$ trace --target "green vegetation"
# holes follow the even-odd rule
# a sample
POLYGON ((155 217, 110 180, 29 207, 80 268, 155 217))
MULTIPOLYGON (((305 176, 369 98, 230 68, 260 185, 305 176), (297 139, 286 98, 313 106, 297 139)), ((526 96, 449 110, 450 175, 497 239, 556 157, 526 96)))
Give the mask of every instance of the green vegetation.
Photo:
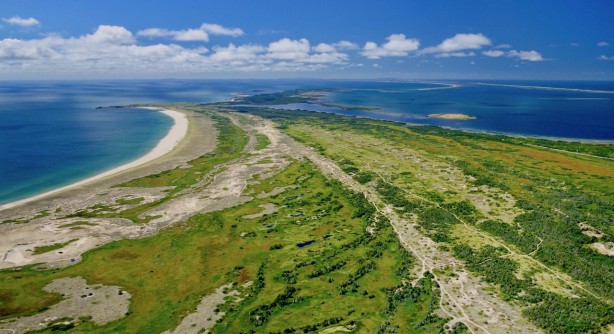
POLYGON ((331 107, 346 110, 352 110, 371 111, 375 111, 380 110, 383 108, 375 107, 360 106, 344 105, 339 104, 323 103, 317 103, 320 105, 327 107, 331 107))
POLYGON ((135 198, 127 199, 121 198, 116 200, 116 203, 120 205, 135 205, 140 203, 145 199, 142 197, 138 197, 140 198, 135 198))
POLYGON ((32 254, 37 255, 47 253, 56 250, 60 249, 73 242, 79 239, 73 239, 63 243, 57 243, 50 245, 35 247, 32 253, 32 254))
POLYGON ((269 138, 266 135, 259 133, 255 135, 257 141, 255 146, 255 150, 261 150, 269 146, 270 142, 269 138))
POLYGON ((256 193, 268 192, 277 187, 295 185, 283 193, 269 198, 256 199, 243 205, 223 211, 197 215, 182 224, 160 231, 157 235, 142 239, 117 241, 85 253, 81 262, 65 269, 38 270, 28 267, 0 272, 0 292, 3 297, 0 312, 2 318, 27 315, 57 302, 58 296, 42 292, 42 288, 56 278, 74 276, 85 277, 89 284, 117 285, 132 295, 130 309, 126 317, 101 328, 88 321, 75 322, 72 331, 93 333, 124 332, 158 332, 174 328, 185 314, 194 310, 200 299, 220 286, 230 282, 242 293, 242 302, 229 302, 218 308, 228 314, 214 328, 214 333, 269 332, 301 332, 337 326, 349 326, 360 332, 375 332, 385 323, 413 329, 416 333, 438 333, 446 321, 432 315, 439 293, 426 276, 416 290, 407 284, 413 259, 399 244, 389 224, 375 213, 374 209, 362 195, 347 191, 338 182, 326 179, 308 162, 301 161, 292 164, 278 175, 251 186, 256 193), (240 218, 259 210, 258 205, 272 203, 280 208, 279 212, 256 219, 240 218), (377 228, 373 234, 364 232, 366 224, 376 224, 377 228), (249 288, 240 288, 247 281, 253 282, 249 288), (315 242, 302 247, 296 246, 310 240, 315 242), (292 216, 299 209, 303 216, 292 216), (323 268, 317 276, 311 274, 323 268))
POLYGON ((7 224, 11 223, 16 224, 25 224, 37 219, 46 217, 50 215, 50 213, 47 209, 43 211, 39 212, 34 216, 30 218, 25 218, 15 219, 5 220, 1 222, 0 223, 1 224, 7 224))
POLYGON ((95 226, 98 224, 88 222, 86 221, 76 221, 76 222, 65 224, 60 225, 59 227, 62 228, 68 228, 72 230, 78 230, 83 229, 83 226, 95 226))
POLYGON ((614 156, 613 145, 572 143, 481 134, 473 134, 427 126, 408 126, 397 123, 339 116, 331 114, 243 107, 239 109, 279 122, 281 128, 296 139, 339 163, 342 168, 356 179, 375 186, 382 199, 395 207, 396 211, 408 217, 415 216, 423 231, 436 241, 448 243, 455 256, 467 262, 467 268, 497 286, 502 297, 519 301, 530 319, 549 332, 575 333, 598 330, 614 322, 611 309, 614 304, 614 258, 594 252, 587 244, 614 240, 614 168, 611 160, 600 158, 614 156), (505 248, 489 246, 488 236, 567 275, 573 280, 552 276, 579 298, 557 292, 562 287, 548 285, 538 277, 553 274, 525 258, 511 254, 505 248), (461 225, 481 245, 478 249, 471 248, 465 239, 452 234, 453 227, 461 225), (488 210, 478 211, 470 199, 476 197, 487 198, 488 210), (599 237, 584 234, 578 223, 588 224, 602 233, 599 237), (497 194, 503 191, 510 194, 517 200, 508 205, 520 214, 510 214, 505 197, 497 194), (507 222, 485 216, 504 217, 507 222), (493 193, 485 191, 482 187, 497 190, 493 193), (555 309, 557 315, 545 315, 555 309), (574 154, 578 152, 599 157, 574 154))

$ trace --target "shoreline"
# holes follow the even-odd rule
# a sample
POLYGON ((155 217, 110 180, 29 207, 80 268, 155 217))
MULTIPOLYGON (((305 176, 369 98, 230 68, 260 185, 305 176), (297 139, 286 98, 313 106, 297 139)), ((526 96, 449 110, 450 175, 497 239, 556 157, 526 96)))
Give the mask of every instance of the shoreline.
MULTIPOLYGON (((556 141, 575 142, 589 144, 614 144, 614 139, 598 139, 582 138, 566 137, 544 136, 530 134, 506 132, 473 129, 462 127, 454 127, 439 125, 420 123, 418 123, 407 121, 379 118, 363 115, 353 115, 345 113, 346 110, 337 108, 340 112, 334 111, 313 110, 305 109, 294 109, 282 108, 283 104, 279 105, 235 105, 254 108, 263 107, 281 110, 295 110, 339 115, 349 117, 354 117, 370 119, 380 121, 386 121, 415 126, 431 126, 468 133, 495 135, 501 135, 509 137, 520 138, 545 139, 547 140, 556 141)), ((399 116, 401 114, 378 111, 373 111, 370 113, 393 116, 399 116)), ((319 106, 323 106, 317 102, 311 104, 319 106)), ((427 115, 421 115, 425 118, 429 118, 427 115)))
POLYGON ((6 210, 44 198, 53 195, 85 185, 93 182, 98 181, 144 164, 159 158, 172 151, 186 136, 188 132, 188 118, 184 113, 173 110, 150 107, 140 107, 138 108, 153 110, 160 112, 173 119, 174 123, 166 134, 156 145, 153 149, 144 155, 134 160, 98 174, 76 182, 38 194, 19 200, 0 205, 0 211, 6 210))

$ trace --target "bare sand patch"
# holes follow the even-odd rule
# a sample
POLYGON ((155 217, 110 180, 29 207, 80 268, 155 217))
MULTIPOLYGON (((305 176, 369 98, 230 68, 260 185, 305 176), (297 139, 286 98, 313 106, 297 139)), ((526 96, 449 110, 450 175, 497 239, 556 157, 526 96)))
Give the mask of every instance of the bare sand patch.
POLYGON ((116 286, 105 286, 100 284, 88 285, 82 277, 69 277, 55 280, 43 289, 48 292, 61 294, 66 298, 43 312, 30 316, 0 321, 0 329, 17 333, 43 329, 53 322, 59 320, 63 323, 71 323, 80 322, 79 318, 87 317, 97 325, 102 325, 124 317, 127 312, 131 295, 116 286))
POLYGON ((216 323, 220 319, 224 316, 224 312, 214 312, 218 305, 223 304, 226 297, 231 296, 238 296, 239 292, 235 290, 230 290, 233 284, 226 284, 216 289, 214 293, 203 298, 195 311, 187 315, 173 331, 167 331, 163 334, 187 334, 208 333, 209 331, 216 323))
POLYGON ((588 246, 600 253, 609 256, 614 256, 614 242, 602 242, 600 243, 593 243, 588 246))
POLYGON ((240 218, 247 219, 252 219, 259 218, 266 215, 274 213, 278 211, 277 207, 273 204, 271 203, 265 203, 258 206, 263 209, 261 212, 255 214, 245 215, 240 218))

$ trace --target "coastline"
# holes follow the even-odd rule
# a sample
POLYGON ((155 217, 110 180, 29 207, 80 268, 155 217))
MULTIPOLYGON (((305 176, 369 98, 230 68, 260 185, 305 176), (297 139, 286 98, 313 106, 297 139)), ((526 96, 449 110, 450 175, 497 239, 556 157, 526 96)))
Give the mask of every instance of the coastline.
POLYGON ((158 111, 173 119, 174 123, 168 132, 157 144, 153 149, 144 155, 132 161, 77 182, 19 200, 0 205, 0 211, 13 208, 25 204, 53 195, 85 185, 93 182, 98 181, 144 164, 159 158, 170 152, 185 138, 188 131, 188 118, 184 113, 173 110, 150 107, 141 107, 139 108, 158 111))

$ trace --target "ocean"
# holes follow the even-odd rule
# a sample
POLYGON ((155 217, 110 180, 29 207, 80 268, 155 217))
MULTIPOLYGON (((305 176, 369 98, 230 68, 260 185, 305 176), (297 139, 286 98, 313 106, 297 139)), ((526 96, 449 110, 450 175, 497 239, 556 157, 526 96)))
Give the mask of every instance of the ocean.
POLYGON ((173 124, 171 119, 155 111, 140 109, 94 109, 98 106, 171 102, 195 102, 202 103, 224 101, 236 94, 257 94, 283 91, 289 89, 308 89, 323 88, 340 90, 326 95, 324 103, 346 105, 380 107, 377 111, 349 110, 312 104, 281 106, 285 108, 296 108, 420 124, 427 124, 467 130, 545 137, 614 141, 614 82, 486 82, 492 84, 552 87, 603 91, 599 93, 573 90, 554 90, 484 85, 473 82, 459 82, 459 87, 452 88, 439 84, 385 81, 281 80, 171 80, 154 80, 26 82, 0 81, 0 204, 15 201, 90 177, 138 158, 153 148, 173 124), (463 113, 477 118, 469 121, 445 120, 425 117, 434 113, 463 113))
POLYGON ((278 106, 289 109, 301 109, 334 113, 418 124, 424 124, 471 131, 496 133, 512 135, 596 141, 614 141, 614 82, 586 82, 509 81, 505 82, 458 82, 457 88, 421 83, 407 83, 387 82, 381 83, 367 82, 327 95, 321 105, 305 104, 278 106), (449 120, 427 117, 431 114, 463 114, 476 117, 472 120, 449 120), (331 107, 331 105, 378 107, 382 109, 373 111, 353 110, 331 107))

